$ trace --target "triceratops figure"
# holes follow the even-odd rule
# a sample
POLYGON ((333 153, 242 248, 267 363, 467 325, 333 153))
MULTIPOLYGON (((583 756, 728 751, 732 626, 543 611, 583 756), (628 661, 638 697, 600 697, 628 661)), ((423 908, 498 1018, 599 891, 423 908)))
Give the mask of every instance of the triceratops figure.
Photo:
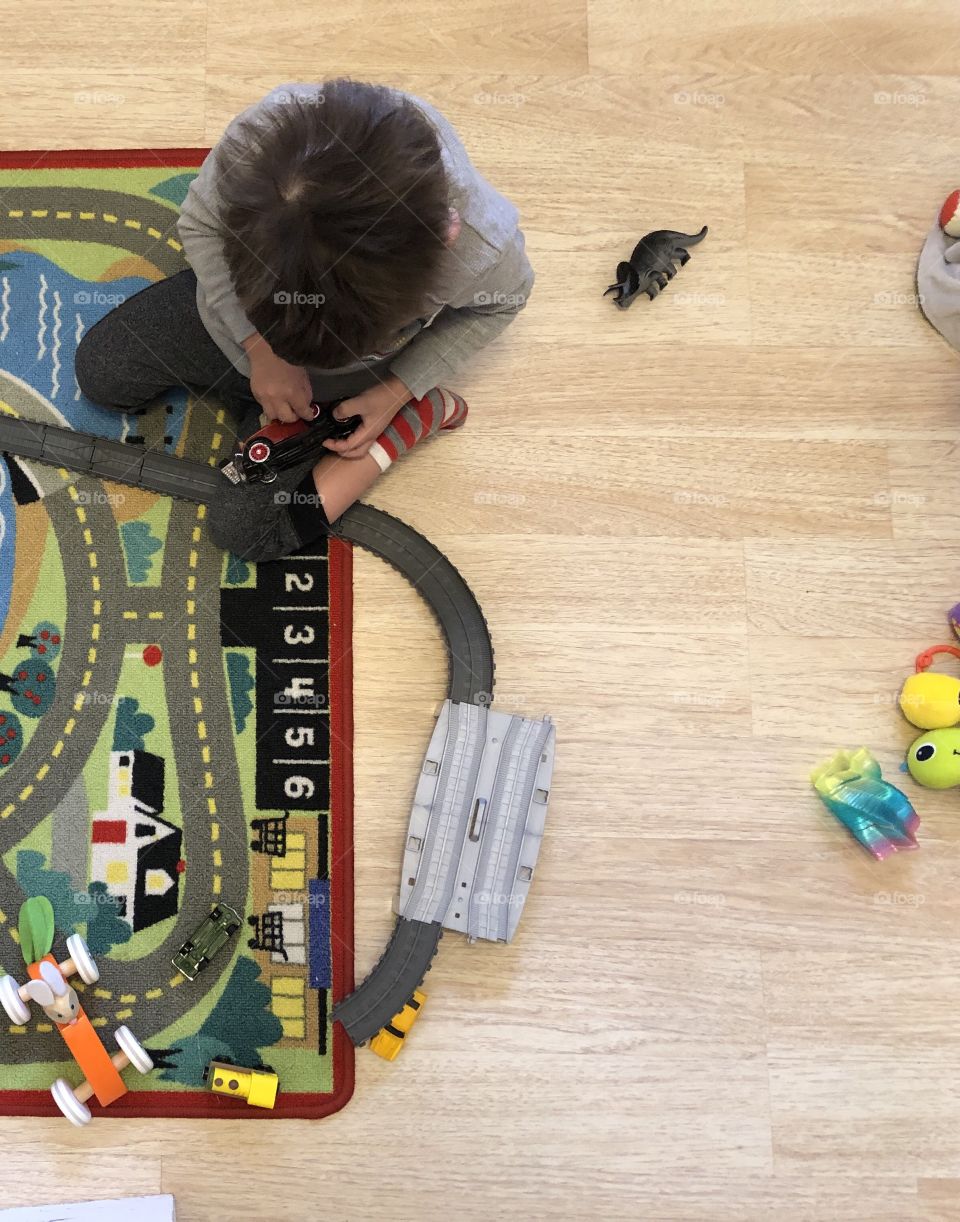
POLYGON ((634 249, 628 262, 619 262, 616 273, 617 281, 606 289, 604 295, 614 292, 616 305, 623 309, 628 308, 639 293, 644 292, 652 300, 678 272, 672 261, 677 261, 682 268, 691 257, 686 247, 697 244, 706 236, 708 229, 705 225, 698 234, 690 235, 671 230, 654 231, 641 238, 634 249))

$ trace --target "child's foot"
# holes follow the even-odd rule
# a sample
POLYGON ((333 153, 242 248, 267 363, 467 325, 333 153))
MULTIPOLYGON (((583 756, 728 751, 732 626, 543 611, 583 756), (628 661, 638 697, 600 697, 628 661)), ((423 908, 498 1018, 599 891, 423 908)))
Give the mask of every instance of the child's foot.
POLYGON ((441 396, 444 402, 444 408, 442 421, 439 427, 444 430, 452 430, 460 427, 465 423, 468 413, 468 405, 462 397, 443 388, 435 388, 435 390, 428 393, 441 396))
POLYGON ((408 452, 423 437, 436 434, 439 430, 451 430, 459 427, 466 421, 468 406, 462 397, 443 388, 436 387, 429 391, 420 400, 411 400, 401 408, 390 424, 372 445, 369 452, 383 472, 404 453, 408 452))

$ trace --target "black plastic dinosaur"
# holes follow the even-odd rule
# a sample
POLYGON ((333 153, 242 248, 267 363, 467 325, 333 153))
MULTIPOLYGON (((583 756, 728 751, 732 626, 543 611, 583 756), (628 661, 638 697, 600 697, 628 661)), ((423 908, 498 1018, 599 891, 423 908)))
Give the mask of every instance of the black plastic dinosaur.
POLYGON ((697 244, 706 236, 708 229, 705 225, 698 234, 691 235, 669 230, 655 231, 647 234, 637 243, 628 262, 619 262, 616 273, 617 281, 606 289, 604 295, 615 292, 615 303, 620 308, 627 309, 640 292, 644 292, 652 301, 675 275, 678 269, 674 266, 673 259, 682 267, 688 262, 690 255, 686 247, 697 244))

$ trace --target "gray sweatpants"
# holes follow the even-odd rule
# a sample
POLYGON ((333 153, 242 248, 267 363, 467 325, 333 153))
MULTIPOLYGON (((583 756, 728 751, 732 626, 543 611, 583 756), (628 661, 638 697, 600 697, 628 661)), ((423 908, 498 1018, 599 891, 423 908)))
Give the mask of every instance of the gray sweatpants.
MULTIPOLYGON (((142 411, 153 399, 176 386, 187 386, 206 396, 225 402, 244 428, 261 410, 250 390, 249 380, 238 371, 213 340, 201 320, 196 303, 197 281, 191 268, 143 289, 108 313, 82 338, 76 354, 76 378, 83 393, 99 404, 124 411, 142 411)), ((377 383, 386 373, 388 360, 347 373, 312 374, 314 397, 322 403, 355 395, 377 383)))
MULTIPOLYGON (((197 392, 201 405, 206 399, 227 405, 234 417, 238 436, 245 437, 257 429, 262 408, 251 393, 248 379, 237 370, 207 332, 197 310, 195 273, 189 269, 144 289, 108 313, 83 337, 76 352, 75 373, 82 392, 95 402, 120 411, 143 411, 160 395, 176 386, 186 386, 197 392)), ((219 546, 251 561, 269 560, 297 549, 300 545, 284 505, 317 460, 312 460, 282 473, 274 484, 234 487, 224 478, 223 497, 208 508, 208 523, 212 537, 219 546)), ((324 403, 357 394, 375 384, 384 373, 379 364, 349 374, 317 375, 312 378, 315 398, 324 403)))

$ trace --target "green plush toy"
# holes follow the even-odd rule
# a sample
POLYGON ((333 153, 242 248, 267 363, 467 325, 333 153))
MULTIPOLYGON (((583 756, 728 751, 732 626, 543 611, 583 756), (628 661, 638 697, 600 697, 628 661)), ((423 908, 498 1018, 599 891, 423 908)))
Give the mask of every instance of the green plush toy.
POLYGON ((960 728, 942 728, 932 730, 915 739, 908 750, 906 760, 909 773, 918 784, 935 789, 944 789, 960 785, 960 728))

